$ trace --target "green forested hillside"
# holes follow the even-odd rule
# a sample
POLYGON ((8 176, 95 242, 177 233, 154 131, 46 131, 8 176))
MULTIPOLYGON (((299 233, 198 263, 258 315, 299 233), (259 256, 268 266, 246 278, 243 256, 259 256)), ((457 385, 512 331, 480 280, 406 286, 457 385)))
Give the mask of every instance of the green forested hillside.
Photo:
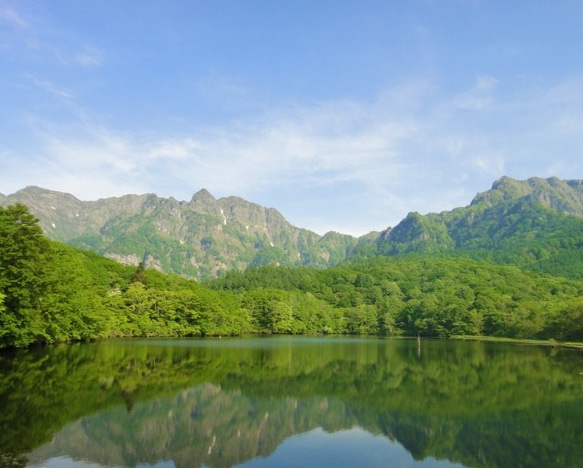
POLYGON ((173 275, 166 275, 155 270, 124 266, 113 261, 48 240, 42 233, 37 220, 23 204, 0 208, 0 324, 0 347, 4 348, 121 336, 199 336, 253 333, 422 335, 443 337, 462 334, 583 341, 583 286, 581 282, 465 258, 451 258, 423 255, 409 255, 360 261, 329 269, 301 267, 267 266, 249 269, 246 273, 234 271, 204 285, 173 275))
POLYGON ((469 205, 440 213, 421 214, 412 212, 396 226, 381 232, 373 232, 359 238, 333 232, 321 235, 290 225, 277 210, 260 206, 236 197, 216 199, 205 190, 200 190, 187 202, 161 198, 153 194, 135 195, 84 202, 68 194, 30 187, 0 199, 0 206, 18 202, 27 205, 48 237, 82 249, 87 249, 125 264, 136 266, 142 261, 147 267, 200 280, 220 277, 228 271, 268 265, 331 267, 346 261, 415 253, 473 258, 574 279, 583 279, 583 181, 533 178, 523 181, 504 177, 494 183, 491 189, 476 195, 469 205))
POLYGON ((579 181, 562 181, 556 178, 544 179, 535 178, 521 182, 506 177, 496 182, 491 190, 477 195, 469 206, 437 214, 420 215, 412 212, 398 226, 381 234, 374 246, 370 245, 355 249, 353 258, 372 257, 378 255, 391 256, 408 253, 440 253, 447 256, 464 256, 498 263, 515 265, 527 269, 575 279, 583 279, 583 184, 579 181))
POLYGON ((3 240, 0 249, 0 347, 22 347, 37 343, 51 343, 119 336, 172 336, 238 333, 249 331, 238 323, 238 310, 230 294, 219 294, 202 288, 198 283, 155 271, 125 266, 92 253, 80 251, 45 238, 35 219, 23 205, 15 205, 0 209, 0 235, 3 240))
POLYGON ((196 192, 190 201, 178 201, 172 198, 161 198, 153 194, 129 195, 84 202, 71 195, 35 187, 28 187, 11 195, 0 197, 0 207, 16 203, 24 203, 39 220, 39 224, 49 238, 83 249, 87 249, 125 264, 136 266, 142 261, 150 268, 199 280, 219 276, 226 271, 267 264, 307 264, 321 266, 333 265, 344 259, 357 242, 353 236, 331 233, 321 236, 311 231, 293 226, 274 208, 265 208, 237 197, 216 199, 205 189, 196 192))
MULTIPOLYGON (((555 277, 525 272, 516 267, 498 266, 470 259, 421 256, 404 256, 395 258, 379 258, 325 270, 302 268, 265 267, 244 273, 230 272, 225 278, 210 282, 211 287, 237 292, 243 298, 254 295, 262 297, 273 296, 273 291, 287 290, 289 295, 276 301, 291 305, 289 332, 325 332, 328 326, 334 332, 358 334, 400 334, 434 336, 461 335, 465 334, 567 340, 583 340, 583 284, 555 277), (317 320, 313 316, 306 325, 293 311, 295 295, 301 293, 322 305, 317 320), (331 317, 327 323, 323 317, 331 317)), ((282 323, 274 305, 271 313, 282 323)))

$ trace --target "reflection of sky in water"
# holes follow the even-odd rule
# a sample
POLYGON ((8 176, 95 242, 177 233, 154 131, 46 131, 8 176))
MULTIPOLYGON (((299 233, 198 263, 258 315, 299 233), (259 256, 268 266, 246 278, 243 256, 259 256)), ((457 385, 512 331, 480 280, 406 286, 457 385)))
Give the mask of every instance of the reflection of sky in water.
POLYGON ((280 468, 297 467, 340 467, 344 466, 361 467, 380 467, 403 468, 417 466, 432 468, 461 467, 462 465, 428 458, 423 461, 416 461, 400 444, 393 442, 381 435, 373 435, 359 428, 329 433, 319 428, 307 433, 293 436, 284 441, 268 458, 257 458, 237 466, 241 468, 253 468, 276 467, 280 468))
MULTIPOLYGON (((89 463, 81 461, 75 461, 68 457, 54 457, 40 464, 28 465, 28 468, 102 468, 102 465, 93 463, 89 463)), ((137 468, 175 468, 175 465, 173 461, 163 461, 154 465, 142 464, 137 465, 137 468)), ((107 467, 110 468, 118 468, 116 467, 107 467)))
MULTIPOLYGON (((406 468, 410 467, 441 468, 462 467, 462 465, 428 458, 422 461, 416 461, 411 456, 400 444, 393 442, 381 435, 373 435, 359 428, 329 433, 319 428, 303 434, 296 435, 288 438, 267 458, 257 458, 236 466, 240 468, 258 468, 275 467, 280 468, 303 467, 342 467, 340 466, 406 468)), ((101 465, 79 461, 75 461, 67 457, 54 457, 39 465, 29 465, 29 468, 101 468, 101 465)), ((163 461, 153 465, 141 464, 136 468, 175 468, 173 461, 163 461)))

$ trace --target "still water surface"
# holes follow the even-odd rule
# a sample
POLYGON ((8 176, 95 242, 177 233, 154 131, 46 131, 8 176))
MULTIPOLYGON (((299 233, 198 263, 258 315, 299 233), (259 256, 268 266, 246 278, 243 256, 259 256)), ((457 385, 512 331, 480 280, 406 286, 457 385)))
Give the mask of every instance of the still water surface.
POLYGON ((0 466, 45 468, 114 467, 320 467, 583 467, 583 352, 565 349, 473 342, 330 338, 276 337, 211 340, 113 340, 95 344, 70 346, 0 355, 0 466))

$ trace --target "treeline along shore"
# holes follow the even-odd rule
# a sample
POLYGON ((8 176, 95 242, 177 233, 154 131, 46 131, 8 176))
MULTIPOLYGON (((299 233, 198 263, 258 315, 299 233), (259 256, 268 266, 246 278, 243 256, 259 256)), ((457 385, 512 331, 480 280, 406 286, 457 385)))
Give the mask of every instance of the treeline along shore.
POLYGON ((452 258, 418 254, 375 258, 324 269, 305 267, 262 266, 242 272, 232 271, 220 278, 201 283, 149 269, 124 266, 111 260, 49 240, 25 205, 16 204, 0 209, 0 348, 10 348, 117 337, 181 337, 224 336, 254 333, 273 334, 348 334, 392 336, 399 335, 442 337, 464 335, 564 341, 583 341, 583 303, 581 282, 465 258, 452 258))

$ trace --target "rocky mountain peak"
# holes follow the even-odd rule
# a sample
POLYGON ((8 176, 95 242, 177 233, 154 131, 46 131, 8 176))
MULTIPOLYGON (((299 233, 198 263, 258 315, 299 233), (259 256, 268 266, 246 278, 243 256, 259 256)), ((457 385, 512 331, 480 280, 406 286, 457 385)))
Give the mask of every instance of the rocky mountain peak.
POLYGON ((472 200, 471 206, 481 205, 486 206, 493 206, 505 201, 520 200, 535 202, 560 213, 578 216, 583 216, 583 185, 581 180, 562 180, 556 177, 552 177, 547 179, 535 177, 522 181, 516 180, 505 176, 494 182, 491 190, 480 193, 472 200))
MULTIPOLYGON (((357 238, 336 233, 328 233, 323 236, 291 225, 275 208, 267 208, 234 196, 216 199, 204 188, 194 194, 190 202, 178 202, 172 198, 160 198, 154 194, 121 196, 84 202, 69 194, 47 190, 37 187, 29 187, 9 196, 0 196, 0 204, 4 206, 18 202, 28 205, 32 213, 40 219, 40 225, 49 237, 127 263, 136 264, 147 257, 149 266, 199 279, 221 276, 225 271, 266 264, 331 266, 355 256, 362 258, 378 255, 391 255, 415 252, 481 251, 501 258, 501 246, 513 254, 536 234, 541 247, 545 238, 580 237, 583 214, 583 181, 535 178, 522 181, 504 177, 494 183, 491 190, 477 194, 470 206, 457 208, 449 212, 427 214, 411 213, 394 227, 357 238), (563 223, 564 215, 574 215, 577 219, 563 223)), ((553 256, 564 255, 558 251, 553 256)))
POLYGON ((208 190, 203 188, 194 194, 191 200, 191 204, 202 205, 211 205, 215 204, 217 200, 213 196, 208 190))
POLYGON ((279 264, 313 264, 327 266, 343 260, 358 239, 348 236, 344 239, 322 239, 318 234, 292 225, 274 208, 267 208, 237 197, 215 198, 208 190, 203 189, 194 194, 191 201, 178 203, 174 198, 160 198, 154 194, 128 195, 84 202, 69 194, 47 190, 37 187, 30 187, 0 199, 2 206, 18 202, 25 203, 40 220, 40 225, 49 237, 129 264, 136 264, 145 258, 150 267, 199 279, 217 276, 228 270, 235 269, 241 270, 252 264, 259 265, 275 261, 279 264), (340 248, 340 255, 333 253, 340 248))

